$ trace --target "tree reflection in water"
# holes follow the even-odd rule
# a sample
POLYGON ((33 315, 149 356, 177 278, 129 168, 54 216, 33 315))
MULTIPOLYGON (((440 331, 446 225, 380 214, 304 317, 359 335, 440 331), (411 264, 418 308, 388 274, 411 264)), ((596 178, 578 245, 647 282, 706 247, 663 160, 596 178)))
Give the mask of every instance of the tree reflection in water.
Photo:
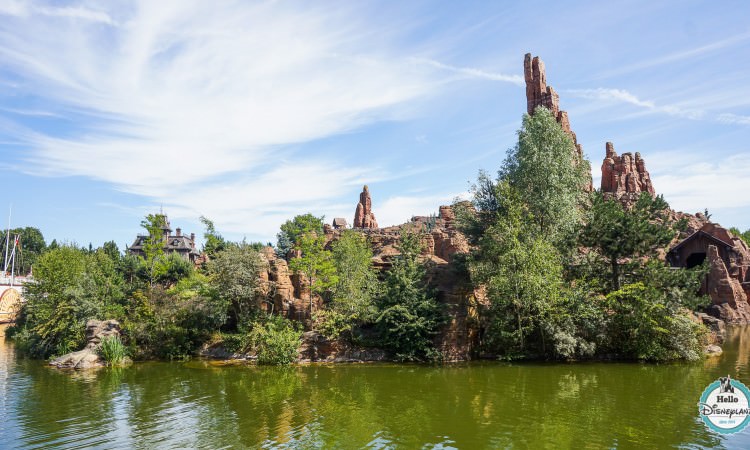
POLYGON ((746 431, 727 438, 709 432, 697 416, 696 404, 703 389, 719 376, 729 375, 750 381, 747 346, 750 329, 731 331, 723 356, 692 364, 586 363, 534 363, 514 364, 491 362, 436 366, 382 364, 362 365, 271 367, 220 367, 201 361, 182 363, 141 363, 130 367, 89 372, 64 372, 47 368, 41 363, 15 357, 10 346, 3 346, 0 363, 7 374, 3 387, 2 434, 14 437, 12 447, 33 446, 127 448, 182 447, 196 448, 253 447, 331 448, 451 446, 461 448, 500 447, 665 447, 678 446, 750 448, 750 434, 746 431))

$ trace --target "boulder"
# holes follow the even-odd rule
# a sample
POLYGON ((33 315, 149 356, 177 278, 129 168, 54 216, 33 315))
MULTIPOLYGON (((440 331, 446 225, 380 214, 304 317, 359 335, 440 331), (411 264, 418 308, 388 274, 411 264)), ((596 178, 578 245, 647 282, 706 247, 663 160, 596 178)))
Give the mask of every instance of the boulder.
POLYGON ((49 364, 58 368, 81 369, 87 369, 107 366, 106 362, 98 353, 102 341, 105 337, 112 336, 120 336, 120 325, 118 321, 114 320, 107 320, 103 321, 93 320, 89 320, 86 326, 86 336, 87 344, 82 350, 64 355, 53 360, 49 364))

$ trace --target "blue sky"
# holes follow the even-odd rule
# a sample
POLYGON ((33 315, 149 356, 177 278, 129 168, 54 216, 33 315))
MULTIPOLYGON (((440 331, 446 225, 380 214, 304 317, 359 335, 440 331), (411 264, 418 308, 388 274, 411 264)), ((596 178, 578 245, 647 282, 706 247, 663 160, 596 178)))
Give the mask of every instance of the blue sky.
POLYGON ((590 161, 597 187, 606 141, 613 141, 618 152, 642 152, 657 190, 677 209, 693 213, 708 208, 716 222, 750 229, 750 57, 750 3, 742 1, 617 2, 405 2, 165 1, 57 2, 0 0, 0 187, 5 195, 0 211, 13 204, 13 225, 39 226, 46 238, 98 245, 113 238, 121 247, 132 242, 144 214, 164 209, 174 225, 201 235, 200 215, 211 217, 226 238, 273 241, 280 222, 304 212, 352 220, 361 185, 369 184, 375 213, 381 226, 402 223, 414 215, 428 214, 465 192, 481 168, 495 173, 515 139, 525 108, 523 57, 528 51, 546 61, 548 83, 555 88, 590 161))

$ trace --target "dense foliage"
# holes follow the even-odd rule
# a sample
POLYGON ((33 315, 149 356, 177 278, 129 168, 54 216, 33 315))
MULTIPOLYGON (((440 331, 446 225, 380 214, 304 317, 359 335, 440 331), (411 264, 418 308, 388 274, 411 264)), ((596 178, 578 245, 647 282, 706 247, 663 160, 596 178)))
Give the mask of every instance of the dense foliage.
POLYGON ((589 164, 579 159, 570 139, 546 109, 538 109, 533 116, 525 116, 517 147, 511 150, 496 180, 481 172, 473 190, 471 207, 463 202, 454 205, 460 227, 474 247, 467 260, 467 267, 474 286, 486 289, 488 305, 479 308, 482 324, 482 351, 506 358, 542 357, 555 358, 579 358, 597 355, 647 360, 696 359, 700 356, 705 329, 691 320, 688 311, 706 301, 697 294, 705 268, 680 271, 669 270, 657 257, 657 250, 666 246, 675 237, 680 224, 669 222, 667 202, 644 193, 631 208, 598 192, 588 194, 584 188, 588 182, 584 170, 589 164))
MULTIPOLYGON (((421 255, 423 241, 437 223, 433 216, 424 227, 403 228, 390 269, 380 272, 374 268, 371 244, 363 233, 352 230, 325 234, 322 218, 307 213, 282 224, 275 253, 285 259, 294 274, 294 288, 309 304, 309 320, 294 323, 282 315, 299 305, 280 304, 274 296, 274 276, 262 245, 225 241, 208 218, 200 217, 205 227, 204 257, 199 268, 176 254, 165 254, 166 216, 151 213, 144 220, 143 256, 122 255, 113 241, 98 248, 83 249, 55 242, 46 247, 42 235, 30 227, 20 231, 27 261, 33 262, 35 281, 27 286, 26 302, 11 333, 20 349, 37 358, 58 355, 83 347, 86 322, 90 319, 119 319, 123 328, 122 341, 107 341, 100 352, 112 364, 129 354, 136 358, 187 358, 206 344, 220 344, 230 352, 256 355, 259 364, 287 364, 296 360, 303 328, 356 345, 369 345, 388 350, 398 360, 427 361, 441 358, 435 340, 447 317, 427 276, 430 263, 421 255)), ((670 222, 669 206, 662 198, 644 194, 628 207, 605 194, 589 191, 588 162, 580 157, 572 141, 544 107, 524 118, 517 145, 511 150, 495 178, 482 171, 472 189, 472 201, 455 203, 456 223, 471 245, 470 253, 457 258, 458 266, 483 298, 474 307, 481 353, 501 358, 549 358, 566 359, 606 357, 656 361, 700 358, 706 330, 688 315, 707 301, 697 294, 707 271, 705 265, 688 270, 671 270, 659 258, 659 251, 669 244, 683 224, 670 222)))
POLYGON ((440 305, 437 301, 435 292, 425 284, 426 266, 419 258, 422 248, 419 234, 408 232, 402 233, 398 249, 401 253, 394 259, 392 268, 387 272, 382 290, 378 300, 379 313, 376 319, 377 326, 381 333, 380 344, 394 353, 397 359, 411 361, 429 360, 438 358, 439 354, 434 345, 434 339, 444 319, 440 305))
POLYGON ((124 299, 122 278, 117 274, 115 262, 102 250, 90 253, 72 246, 63 246, 41 255, 34 267, 35 283, 26 286, 26 303, 17 322, 17 340, 21 342, 21 346, 34 356, 45 357, 79 349, 83 346, 85 326, 88 319, 110 315, 122 316, 124 299))

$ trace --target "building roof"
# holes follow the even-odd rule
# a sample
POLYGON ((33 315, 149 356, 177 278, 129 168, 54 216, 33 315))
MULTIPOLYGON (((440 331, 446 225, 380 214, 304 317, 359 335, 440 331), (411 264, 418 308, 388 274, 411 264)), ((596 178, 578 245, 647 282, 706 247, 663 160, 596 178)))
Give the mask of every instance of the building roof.
MULTIPOLYGON (((166 252, 192 253, 198 256, 199 252, 193 247, 193 242, 189 236, 182 235, 178 236, 174 235, 168 237, 163 248, 166 252)), ((127 249, 131 251, 143 251, 143 246, 144 240, 149 236, 138 235, 132 245, 127 249)))
POLYGON ((685 245, 689 242, 700 237, 704 237, 710 241, 716 244, 725 246, 733 249, 733 244, 729 243, 710 234, 702 230, 698 230, 698 231, 684 239, 673 247, 669 252, 671 253, 676 252, 685 245))

